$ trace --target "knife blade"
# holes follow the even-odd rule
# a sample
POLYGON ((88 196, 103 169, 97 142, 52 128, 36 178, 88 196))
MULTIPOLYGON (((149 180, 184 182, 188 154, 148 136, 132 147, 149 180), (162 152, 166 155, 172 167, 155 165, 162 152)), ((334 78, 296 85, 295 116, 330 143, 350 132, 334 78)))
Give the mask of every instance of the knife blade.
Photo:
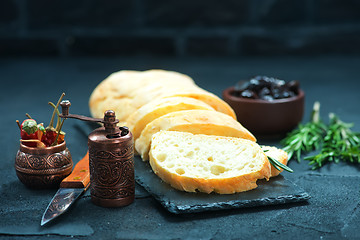
POLYGON ((76 164, 71 174, 62 180, 60 187, 55 195, 49 204, 42 217, 41 226, 43 226, 47 223, 64 213, 76 199, 80 197, 88 188, 90 184, 89 159, 89 153, 87 152, 85 156, 76 164))

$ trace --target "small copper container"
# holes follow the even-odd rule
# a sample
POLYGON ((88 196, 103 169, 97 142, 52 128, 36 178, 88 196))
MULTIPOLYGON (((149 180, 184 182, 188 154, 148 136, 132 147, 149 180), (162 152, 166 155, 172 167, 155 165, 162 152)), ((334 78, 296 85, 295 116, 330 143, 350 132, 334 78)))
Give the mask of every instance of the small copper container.
POLYGON ((15 167, 16 173, 20 181, 25 185, 31 188, 35 188, 39 189, 46 188, 58 188, 61 181, 71 173, 73 165, 72 158, 70 152, 66 146, 65 140, 64 142, 55 146, 43 148, 42 149, 38 148, 29 147, 20 143, 20 148, 17 153, 15 159, 15 167))
POLYGON ((98 122, 105 126, 97 129, 88 135, 89 158, 91 199, 94 204, 104 207, 119 207, 129 205, 134 201, 135 193, 134 162, 134 143, 132 134, 127 127, 118 127, 116 123, 120 122, 115 118, 115 112, 111 110, 105 111, 103 119, 93 118, 69 113, 70 102, 65 100, 60 103, 62 110, 61 118, 73 118, 85 121, 98 122))

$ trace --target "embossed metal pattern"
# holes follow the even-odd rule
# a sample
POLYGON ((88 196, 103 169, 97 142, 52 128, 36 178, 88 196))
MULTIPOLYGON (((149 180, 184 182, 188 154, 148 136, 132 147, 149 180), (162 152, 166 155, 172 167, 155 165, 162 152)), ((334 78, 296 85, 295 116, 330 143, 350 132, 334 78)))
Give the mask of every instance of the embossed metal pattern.
POLYGON ((103 123, 104 127, 98 128, 88 135, 89 158, 90 178, 91 201, 95 204, 105 207, 115 207, 128 205, 134 201, 135 190, 134 169, 134 158, 133 139, 132 134, 127 127, 117 127, 118 122, 114 110, 109 110, 105 111, 103 119, 97 119, 75 114, 69 114, 69 109, 71 105, 70 100, 63 100, 60 104, 62 108, 61 118, 72 118, 87 121, 103 123))
POLYGON ((15 168, 19 171, 30 174, 56 174, 66 170, 70 167, 72 167, 72 161, 70 153, 68 149, 65 149, 64 151, 56 153, 44 155, 35 155, 22 152, 19 150, 16 157, 15 164, 15 168))
POLYGON ((134 168, 134 159, 133 161, 134 151, 133 142, 131 132, 128 137, 121 137, 114 139, 109 139, 102 142, 96 141, 91 141, 92 137, 89 135, 89 154, 90 176, 90 187, 92 200, 95 204, 106 207, 111 207, 124 206, 130 204, 134 199, 135 191, 134 168))
POLYGON ((65 143, 63 146, 56 148, 43 149, 41 154, 35 154, 40 152, 37 152, 32 149, 21 146, 16 155, 15 160, 15 167, 16 173, 20 181, 27 186, 33 188, 47 188, 58 187, 62 179, 63 179, 70 174, 73 166, 72 158, 69 150, 67 149, 65 143))

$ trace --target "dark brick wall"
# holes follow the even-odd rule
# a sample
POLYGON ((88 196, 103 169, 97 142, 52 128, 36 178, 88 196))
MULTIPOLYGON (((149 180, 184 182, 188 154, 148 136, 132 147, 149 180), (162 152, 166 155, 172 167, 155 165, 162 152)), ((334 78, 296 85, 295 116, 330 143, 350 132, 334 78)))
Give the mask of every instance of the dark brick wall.
POLYGON ((177 56, 242 56, 265 55, 307 55, 330 54, 360 54, 360 0, 192 0, 63 0, 0 0, 0 56, 83 56, 154 55, 177 56))

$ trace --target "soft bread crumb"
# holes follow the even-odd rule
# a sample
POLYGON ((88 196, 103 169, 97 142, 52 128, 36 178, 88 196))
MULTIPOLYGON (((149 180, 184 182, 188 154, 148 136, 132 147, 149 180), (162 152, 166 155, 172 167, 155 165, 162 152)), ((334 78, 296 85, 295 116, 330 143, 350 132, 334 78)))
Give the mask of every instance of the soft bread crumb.
POLYGON ((270 177, 270 165, 264 153, 258 144, 252 141, 244 139, 229 137, 223 137, 211 135, 194 134, 182 132, 170 131, 161 131, 153 135, 150 153, 150 164, 155 173, 162 179, 177 189, 190 192, 194 192, 198 191, 207 193, 214 192, 222 194, 229 194, 251 190, 257 187, 256 180, 270 177))
POLYGON ((151 143, 152 136, 161 130, 185 132, 196 134, 201 134, 221 136, 245 138, 255 142, 256 138, 245 128, 240 123, 229 116, 223 113, 215 111, 194 109, 192 110, 186 110, 169 113, 158 118, 147 124, 143 131, 141 133, 139 138, 135 140, 135 149, 141 156, 144 161, 147 161, 149 157, 148 155, 151 143))

